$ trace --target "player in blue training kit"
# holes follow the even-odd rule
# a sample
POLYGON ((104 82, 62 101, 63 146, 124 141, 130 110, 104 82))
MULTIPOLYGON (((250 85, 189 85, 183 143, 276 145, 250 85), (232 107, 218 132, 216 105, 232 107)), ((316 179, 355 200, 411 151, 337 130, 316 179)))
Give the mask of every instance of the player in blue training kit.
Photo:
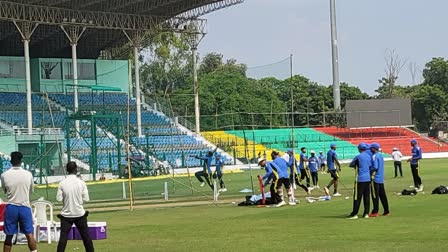
POLYGON ((310 153, 311 156, 310 157, 308 160, 308 167, 311 173, 311 176, 314 188, 319 188, 318 183, 318 163, 319 163, 318 159, 315 155, 315 151, 312 150, 310 153))
POLYGON ((289 167, 287 162, 282 158, 279 156, 279 152, 273 151, 271 155, 273 161, 278 167, 277 174, 278 172, 278 179, 277 181, 276 190, 281 200, 281 201, 275 206, 280 207, 287 204, 286 203, 283 199, 283 185, 286 189, 289 201, 289 205, 296 205, 296 200, 295 200, 289 179, 288 171, 289 167))
POLYGON ((362 199, 364 203, 364 209, 363 218, 369 218, 370 198, 370 187, 371 175, 370 168, 372 164, 372 160, 370 156, 365 152, 367 145, 362 143, 357 146, 360 154, 355 157, 351 162, 349 166, 355 169, 356 173, 355 175, 356 177, 354 189, 354 193, 353 210, 347 218, 348 219, 358 219, 357 215, 361 204, 362 199))
POLYGON ((318 158, 319 162, 319 169, 321 174, 325 174, 326 170, 325 172, 325 156, 324 156, 322 151, 320 151, 319 154, 318 158))
POLYGON ((266 159, 264 158, 259 158, 258 161, 258 165, 263 168, 264 168, 266 173, 264 174, 262 178, 264 182, 263 185, 265 187, 270 184, 272 184, 270 186, 271 200, 273 204, 278 204, 280 201, 279 196, 276 190, 276 186, 278 179, 278 174, 277 172, 279 168, 278 167, 274 162, 266 161, 266 159))
POLYGON ((220 188, 218 191, 218 193, 224 192, 228 191, 227 190, 224 183, 222 177, 223 177, 223 173, 224 162, 221 158, 221 156, 218 152, 215 156, 215 163, 216 167, 212 177, 214 178, 212 179, 218 179, 219 181, 220 188))
POLYGON ((303 189, 308 194, 310 193, 310 189, 309 189, 304 185, 303 185, 299 179, 299 175, 301 174, 300 170, 294 155, 292 149, 288 149, 286 153, 289 155, 289 160, 288 164, 290 172, 289 178, 290 182, 290 184, 292 184, 295 190, 297 185, 303 189))
POLYGON ((338 171, 341 171, 341 167, 337 157, 336 148, 337 150, 337 145, 333 142, 330 146, 331 149, 327 152, 327 163, 328 171, 330 174, 332 179, 329 183, 325 188, 325 192, 328 196, 329 194, 329 189, 330 189, 333 184, 334 186, 334 192, 333 196, 341 196, 341 195, 338 191, 338 182, 339 176, 338 171))
POLYGON ((406 161, 411 163, 410 164, 410 165, 413 177, 415 189, 420 192, 423 191, 423 187, 421 177, 420 179, 419 166, 420 161, 422 158, 422 151, 417 142, 415 139, 412 139, 410 143, 411 143, 412 149, 412 157, 406 161))
POLYGON ((389 215, 389 208, 388 201, 384 185, 384 159, 380 151, 379 153, 380 145, 377 143, 372 143, 370 146, 372 154, 373 154, 372 159, 372 164, 371 168, 373 177, 373 182, 372 180, 373 188, 372 195, 373 209, 369 217, 378 217, 379 205, 379 200, 381 200, 382 205, 384 209, 383 217, 389 215))
POLYGON ((310 187, 310 177, 309 170, 306 166, 306 162, 308 162, 308 158, 306 155, 306 148, 302 146, 301 150, 299 163, 300 175, 300 180, 302 180, 306 178, 306 186, 309 187, 310 187))
POLYGON ((202 187, 205 185, 204 180, 205 178, 205 180, 212 190, 213 190, 213 186, 211 182, 212 177, 212 173, 211 166, 213 160, 213 156, 216 151, 218 147, 213 151, 208 151, 207 155, 201 157, 201 156, 190 155, 190 157, 193 157, 197 159, 202 160, 204 161, 203 166, 203 170, 195 173, 195 176, 201 184, 200 186, 202 187))

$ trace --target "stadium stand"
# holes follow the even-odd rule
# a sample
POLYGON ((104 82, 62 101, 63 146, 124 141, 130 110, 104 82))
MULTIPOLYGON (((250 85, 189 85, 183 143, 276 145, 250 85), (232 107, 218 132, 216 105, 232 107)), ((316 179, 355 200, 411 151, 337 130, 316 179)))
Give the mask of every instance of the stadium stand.
POLYGON ((369 128, 350 129, 333 127, 326 127, 322 128, 316 128, 316 130, 345 140, 355 144, 362 142, 378 142, 382 147, 384 153, 391 153, 394 147, 398 148, 402 151, 404 155, 411 155, 411 149, 409 141, 412 139, 416 139, 424 152, 437 152, 448 151, 448 145, 444 143, 440 143, 426 137, 424 137, 417 133, 409 129, 401 127, 391 127, 369 128))
MULTIPOLYGON (((181 130, 167 117, 160 112, 144 110, 142 112, 142 124, 144 128, 143 133, 149 136, 148 146, 150 147, 150 153, 159 159, 168 161, 172 166, 177 167, 179 158, 184 157, 183 162, 181 159, 182 166, 200 166, 202 162, 194 158, 189 157, 189 155, 204 155, 210 148, 201 141, 181 130)), ((48 110, 49 103, 54 110, 52 114, 56 127, 62 128, 65 124, 65 120, 66 112, 58 110, 58 106, 64 108, 70 109, 73 103, 73 95, 69 94, 60 94, 54 93, 48 95, 50 100, 48 103, 44 97, 38 94, 32 94, 33 104, 33 124, 35 128, 44 127, 51 127, 52 117, 48 110)), ((121 113, 122 121, 123 125, 127 123, 127 112, 128 98, 126 93, 79 93, 79 100, 80 110, 89 110, 100 111, 107 110, 110 112, 121 113)), ((12 126, 26 127, 26 94, 24 93, 18 93, 0 92, 0 105, 3 109, 0 113, 0 120, 12 126)), ((99 169, 106 169, 117 166, 118 154, 115 147, 115 143, 116 139, 111 139, 103 135, 99 135, 97 139, 98 149, 99 169)), ((76 158, 88 164, 91 158, 89 141, 88 137, 86 141, 70 141, 75 143, 71 148, 72 155, 76 158)), ((137 124, 135 108, 135 101, 131 99, 130 124, 134 126, 137 124)), ((146 146, 147 142, 146 137, 142 137, 133 139, 133 143, 138 147, 146 146)), ((126 164, 125 148, 123 143, 122 148, 122 164, 126 164)), ((89 137, 91 131, 83 130, 82 135, 89 137)), ((6 168, 10 165, 7 161, 3 161, 6 168)), ((224 157, 226 162, 231 163, 230 159, 224 157)), ((102 131, 97 130, 97 135, 102 131)), ((145 152, 141 151, 140 154, 145 152)))
MULTIPOLYGON (((292 129, 266 129, 264 130, 253 130, 244 131, 240 130, 220 132, 209 132, 205 134, 212 141, 220 143, 223 146, 231 146, 238 149, 237 156, 238 158, 242 158, 241 154, 244 154, 244 135, 248 141, 247 142, 247 148, 251 158, 253 154, 253 144, 257 145, 255 153, 273 150, 284 151, 291 147, 292 136, 292 129)), ((331 143, 336 143, 338 146, 338 152, 341 159, 351 158, 358 153, 355 145, 341 139, 315 130, 311 128, 295 128, 294 133, 295 153, 299 153, 302 146, 309 150, 322 151, 326 152, 328 150, 331 143)))

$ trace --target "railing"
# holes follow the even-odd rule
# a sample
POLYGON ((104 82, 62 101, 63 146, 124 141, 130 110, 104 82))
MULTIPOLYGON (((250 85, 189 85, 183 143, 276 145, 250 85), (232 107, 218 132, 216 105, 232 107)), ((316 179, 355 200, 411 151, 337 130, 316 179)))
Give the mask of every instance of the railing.
POLYGON ((27 128, 14 128, 13 131, 15 135, 64 135, 64 131, 60 128, 33 128, 30 134, 27 128))

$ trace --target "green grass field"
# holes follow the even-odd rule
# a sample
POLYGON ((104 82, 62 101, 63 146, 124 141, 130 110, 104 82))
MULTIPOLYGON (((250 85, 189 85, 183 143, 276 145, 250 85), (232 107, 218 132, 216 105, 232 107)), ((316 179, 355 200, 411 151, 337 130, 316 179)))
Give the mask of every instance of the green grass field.
MULTIPOLYGON (((126 207, 126 202, 120 200, 122 184, 118 184, 89 186, 91 197, 97 201, 87 205, 88 209, 99 209, 91 212, 90 221, 106 221, 108 225, 108 239, 94 242, 97 251, 259 251, 264 249, 271 250, 308 251, 445 251, 448 246, 447 232, 448 222, 448 195, 430 195, 432 189, 440 184, 447 185, 446 158, 422 161, 421 173, 426 193, 413 196, 398 196, 394 194, 412 185, 412 179, 408 165, 404 163, 404 178, 393 179, 392 163, 387 163, 386 185, 392 216, 353 220, 343 218, 352 210, 352 198, 345 200, 344 196, 351 196, 351 189, 341 188, 342 197, 327 202, 305 203, 303 191, 297 190, 296 196, 302 201, 299 205, 274 208, 238 207, 231 201, 242 202, 245 194, 237 192, 244 188, 250 188, 249 173, 228 174, 225 178, 230 191, 220 199, 226 203, 213 205, 211 200, 197 192, 192 196, 189 189, 177 184, 175 197, 169 201, 182 203, 191 200, 202 200, 210 203, 199 206, 166 207, 162 205, 142 207, 151 199, 150 204, 161 202, 162 183, 166 180, 155 180, 136 183, 135 188, 138 208, 132 212, 125 210, 112 211, 109 205, 126 207), (99 201, 106 199, 110 202, 99 201)), ((353 172, 346 167, 342 174, 342 180, 347 187, 352 187, 353 172)), ((73 251, 76 247, 83 251, 82 242, 70 240, 66 251, 73 251)), ((48 245, 40 242, 38 251, 55 251, 56 244, 48 245)), ((320 175, 321 186, 329 182, 329 175, 320 175)), ((14 251, 28 251, 24 245, 14 247, 14 251)), ((48 192, 44 189, 39 189, 36 194, 44 195, 48 192)), ((202 192, 211 196, 210 189, 201 188, 202 192)), ((48 190, 49 197, 54 197, 55 190, 48 190)), ((178 178, 184 183, 188 183, 187 178, 178 178)), ((318 191, 313 191, 313 195, 318 196, 322 194, 318 191)), ((263 171, 255 170, 254 175, 263 171)), ((196 188, 198 183, 194 181, 196 188)))

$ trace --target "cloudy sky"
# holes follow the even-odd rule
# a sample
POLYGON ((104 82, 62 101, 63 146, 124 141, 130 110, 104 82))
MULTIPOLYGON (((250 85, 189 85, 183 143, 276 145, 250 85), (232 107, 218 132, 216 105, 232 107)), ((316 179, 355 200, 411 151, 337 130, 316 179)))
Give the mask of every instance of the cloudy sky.
MULTIPOLYGON (((208 23, 208 34, 204 39, 199 48, 201 55, 210 52, 220 52, 227 58, 234 58, 250 67, 266 65, 287 58, 290 54, 294 54, 294 74, 302 74, 319 83, 328 84, 332 83, 329 11, 329 0, 245 0, 245 3, 207 15, 208 23)), ((339 43, 340 67, 340 80, 358 86, 371 95, 378 85, 378 79, 384 75, 384 55, 387 50, 394 50, 408 62, 416 64, 420 72, 432 57, 448 57, 448 16, 446 12, 448 8, 448 0, 336 0, 339 43)), ((287 76, 289 63, 284 62, 256 69, 258 74, 274 72, 281 78, 287 76)), ((410 83, 412 78, 407 66, 404 66, 397 83, 406 84, 410 83)))

